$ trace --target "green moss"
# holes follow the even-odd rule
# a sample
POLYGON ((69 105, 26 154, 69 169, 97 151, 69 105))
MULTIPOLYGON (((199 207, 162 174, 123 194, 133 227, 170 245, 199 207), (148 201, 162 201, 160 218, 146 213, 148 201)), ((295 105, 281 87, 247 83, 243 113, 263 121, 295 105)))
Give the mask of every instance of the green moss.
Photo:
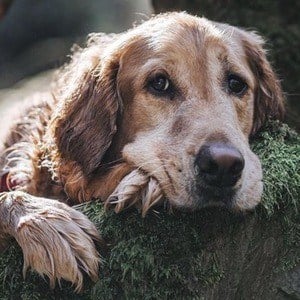
POLYGON ((257 135, 256 139, 252 144, 253 151, 260 157, 263 167, 264 189, 262 204, 268 215, 272 215, 275 209, 293 207, 297 213, 300 207, 300 187, 300 139, 296 132, 292 131, 287 125, 282 125, 278 122, 270 122, 266 127, 264 131, 257 135))
MULTIPOLYGON (((20 298, 24 299, 63 299, 68 298, 77 299, 113 299, 117 298, 138 299, 181 299, 185 298, 206 299, 207 295, 213 291, 226 294, 229 286, 245 296, 247 291, 243 287, 243 282, 256 277, 255 272, 266 272, 264 276, 270 279, 281 271, 289 269, 299 263, 300 253, 300 222, 299 218, 300 194, 299 162, 300 158, 300 137, 286 126, 276 122, 270 122, 252 143, 253 150, 259 154, 263 164, 265 185, 263 201, 255 213, 248 216, 234 215, 222 209, 210 208, 192 214, 177 212, 168 215, 163 209, 158 212, 151 212, 144 220, 135 209, 116 214, 111 211, 105 212, 101 203, 90 203, 80 207, 97 226, 109 245, 107 253, 101 252, 104 256, 105 262, 101 267, 101 279, 93 286, 87 280, 87 287, 82 295, 74 295, 68 283, 64 283, 62 288, 57 287, 54 291, 49 290, 47 282, 39 277, 32 274, 24 281, 21 274, 22 264, 21 254, 17 246, 11 247, 4 255, 0 256, 0 299, 20 298), (259 266, 269 259, 268 265, 259 271, 259 266), (263 261, 256 253, 261 253, 263 261), (262 256, 269 250, 267 257, 262 256)), ((274 281, 268 280, 266 284, 270 284, 274 281)), ((267 286, 265 290, 273 290, 267 286)))

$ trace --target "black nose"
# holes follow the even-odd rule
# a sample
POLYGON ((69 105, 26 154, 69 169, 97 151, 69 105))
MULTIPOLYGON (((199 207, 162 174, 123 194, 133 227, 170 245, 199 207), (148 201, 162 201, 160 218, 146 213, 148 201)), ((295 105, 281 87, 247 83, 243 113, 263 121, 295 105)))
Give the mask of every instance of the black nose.
POLYGON ((195 162, 195 173, 198 178, 203 180, 205 184, 222 187, 227 187, 234 186, 238 180, 241 176, 244 165, 244 159, 242 155, 239 150, 232 146, 227 144, 219 143, 212 143, 203 145, 197 155, 195 162))

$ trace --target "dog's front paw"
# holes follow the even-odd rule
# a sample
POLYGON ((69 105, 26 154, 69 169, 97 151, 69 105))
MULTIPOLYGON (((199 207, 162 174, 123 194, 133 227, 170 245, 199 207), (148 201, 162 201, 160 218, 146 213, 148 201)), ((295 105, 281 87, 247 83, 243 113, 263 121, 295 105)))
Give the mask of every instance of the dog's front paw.
POLYGON ((10 233, 14 236, 21 247, 23 251, 24 259, 24 267, 23 269, 24 277, 29 267, 35 270, 41 275, 45 275, 49 278, 51 287, 54 287, 56 281, 63 279, 72 282, 76 291, 81 291, 83 283, 83 272, 90 276, 92 280, 97 281, 100 258, 93 242, 101 240, 95 226, 86 216, 72 208, 58 201, 35 197, 21 192, 12 192, 5 195, 6 201, 2 203, 10 216, 10 221, 13 226, 10 233))
POLYGON ((124 177, 111 195, 107 198, 105 205, 106 207, 115 206, 115 212, 118 213, 125 208, 135 205, 141 209, 142 214, 143 218, 146 215, 150 208, 160 203, 163 198, 163 194, 161 189, 156 179, 150 177, 146 174, 140 170, 136 169, 124 177))

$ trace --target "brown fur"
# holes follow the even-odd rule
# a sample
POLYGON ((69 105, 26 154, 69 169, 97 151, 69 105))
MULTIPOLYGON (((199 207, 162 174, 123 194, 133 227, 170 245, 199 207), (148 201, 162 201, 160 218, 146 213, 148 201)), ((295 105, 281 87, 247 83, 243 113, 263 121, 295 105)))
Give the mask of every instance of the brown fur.
POLYGON ((262 173, 259 160, 249 148, 248 137, 258 131, 268 117, 283 118, 283 98, 279 82, 269 64, 262 46, 262 39, 257 35, 228 25, 215 23, 183 13, 172 13, 157 16, 129 31, 119 35, 91 35, 86 49, 77 49, 73 55, 72 61, 58 73, 52 93, 36 95, 34 101, 30 98, 19 116, 7 130, 1 159, 3 172, 7 171, 12 191, 2 193, 0 200, 0 250, 4 249, 11 236, 17 240, 24 252, 24 272, 30 267, 50 278, 51 285, 62 278, 71 281, 79 291, 82 287, 82 272, 86 272, 93 279, 97 278, 99 258, 93 243, 101 239, 94 225, 83 215, 64 203, 73 204, 98 199, 105 201, 107 207, 115 206, 116 213, 133 204, 141 208, 143 217, 152 206, 161 203, 163 198, 168 199, 170 206, 194 209, 209 205, 218 204, 196 186, 193 162, 202 145, 207 142, 218 142, 227 143, 236 147, 246 160, 242 176, 236 186, 231 208, 242 211, 252 209, 259 203, 262 191, 262 173), (176 88, 171 98, 154 95, 147 87, 150 77, 158 73, 167 74, 176 88), (239 73, 247 82, 248 90, 239 98, 227 92, 225 76, 229 72, 239 73))

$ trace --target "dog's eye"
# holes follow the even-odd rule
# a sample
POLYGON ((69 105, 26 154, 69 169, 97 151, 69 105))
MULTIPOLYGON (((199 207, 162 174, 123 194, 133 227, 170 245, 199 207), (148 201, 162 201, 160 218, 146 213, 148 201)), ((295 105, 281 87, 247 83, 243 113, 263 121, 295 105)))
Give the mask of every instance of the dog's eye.
POLYGON ((169 79, 168 79, 163 75, 158 75, 150 81, 150 84, 153 89, 159 92, 163 92, 167 91, 170 86, 170 84, 169 79))
POLYGON ((149 80, 147 85, 150 92, 157 96, 172 96, 172 94, 173 90, 171 81, 164 75, 163 74, 159 74, 149 80))
POLYGON ((229 92, 234 94, 238 96, 242 96, 246 91, 248 87, 248 86, 243 79, 236 75, 232 74, 231 73, 228 77, 228 88, 229 92))

